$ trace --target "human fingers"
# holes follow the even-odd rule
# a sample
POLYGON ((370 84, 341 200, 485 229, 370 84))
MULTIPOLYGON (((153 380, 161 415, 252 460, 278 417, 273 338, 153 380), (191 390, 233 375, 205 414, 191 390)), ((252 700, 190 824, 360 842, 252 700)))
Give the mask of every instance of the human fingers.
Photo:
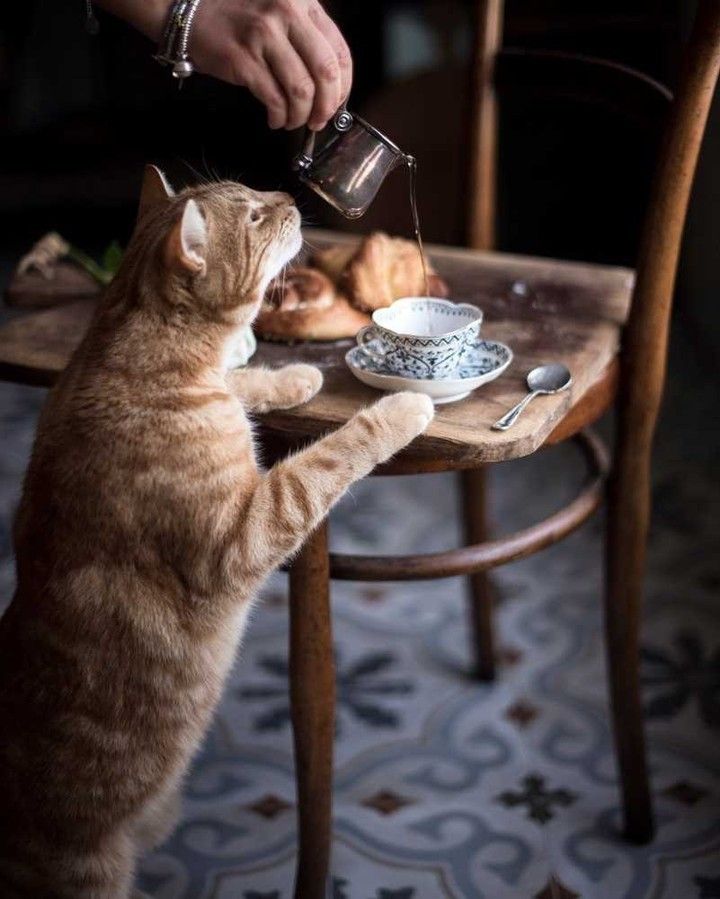
POLYGON ((284 91, 277 81, 272 72, 263 60, 254 60, 246 56, 241 58, 236 67, 235 81, 249 90, 261 102, 265 105, 267 112, 269 129, 278 129, 286 126, 288 121, 288 105, 284 91))
POLYGON ((318 2, 314 2, 310 5, 309 16, 311 20, 321 32, 334 50, 340 71, 341 85, 341 94, 340 103, 346 101, 352 88, 353 72, 353 61, 350 49, 337 25, 318 2))
POLYGON ((271 71, 284 93, 287 106, 287 117, 285 125, 286 129, 295 129, 307 123, 313 108, 316 88, 315 83, 303 60, 293 46, 286 34, 279 33, 264 47, 264 57, 271 71))
POLYGON ((305 23, 292 25, 289 31, 290 41, 302 59, 314 82, 314 98, 307 125, 314 130, 322 129, 339 107, 343 99, 340 67, 333 48, 320 31, 308 19, 305 23))

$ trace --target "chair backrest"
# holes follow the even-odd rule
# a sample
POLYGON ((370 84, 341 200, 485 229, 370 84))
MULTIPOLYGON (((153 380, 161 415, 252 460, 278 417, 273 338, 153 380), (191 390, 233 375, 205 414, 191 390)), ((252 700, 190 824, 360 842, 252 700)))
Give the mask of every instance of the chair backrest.
POLYGON ((636 282, 624 343, 620 404, 624 420, 635 410, 643 410, 646 427, 621 420, 620 426, 633 429, 638 450, 649 449, 663 392, 671 309, 680 250, 690 196, 708 116, 720 72, 720 3, 715 0, 700 0, 692 33, 687 45, 674 100, 671 107, 645 220, 636 269, 636 282))
POLYGON ((617 62, 575 53, 523 49, 502 46, 502 24, 503 0, 478 0, 472 71, 472 88, 469 166, 470 200, 467 212, 466 233, 467 244, 477 249, 494 249, 497 212, 498 95, 503 102, 521 96, 526 103, 537 99, 543 106, 553 99, 579 102, 611 113, 614 120, 626 118, 636 126, 653 128, 666 117, 673 95, 665 86, 642 72, 617 62))
POLYGON ((633 115, 656 114, 658 104, 668 104, 665 132, 645 217, 636 269, 636 283, 623 345, 621 387, 621 420, 640 408, 645 425, 633 433, 640 451, 649 450, 663 389, 672 298, 688 204, 707 119, 720 68, 720 1, 700 0, 691 36, 688 40, 674 98, 667 89, 642 73, 611 62, 569 54, 526 52, 502 48, 503 0, 478 0, 473 77, 474 101, 472 111, 469 206, 467 224, 468 245, 485 250, 494 246, 496 202, 497 92, 502 88, 522 86, 524 90, 549 89, 584 97, 590 101, 608 103, 633 115))
MULTIPOLYGON (((436 58, 430 67, 388 81, 357 110, 404 149, 418 157, 418 194, 424 234, 428 241, 472 244, 520 253, 609 263, 634 264, 642 217, 670 94, 659 84, 616 63, 565 54, 500 48, 500 4, 494 3, 496 26, 485 28, 486 39, 473 42, 490 48, 475 55, 475 64, 456 48, 452 58, 436 58), (468 223, 481 221, 475 207, 485 204, 484 227, 480 238, 469 233, 468 223), (495 174, 496 117, 500 120, 499 160, 495 174), (485 186, 469 190, 468 169, 473 183, 485 186), (497 238, 493 235, 498 205, 497 238)), ((410 232, 406 177, 400 171, 389 178, 361 225, 363 230, 381 228, 397 234, 410 232)), ((569 35, 558 36, 559 22, 549 38, 556 44, 578 45, 575 25, 569 35)), ((662 59, 670 41, 660 31, 653 54, 636 50, 662 59)), ((535 45, 542 46, 542 38, 523 25, 535 45)), ((323 220, 337 228, 344 224, 329 215, 323 220)), ((645 39, 654 27, 648 21, 640 32, 645 39)), ((510 33, 520 33, 518 22, 509 21, 510 33)), ((472 18, 464 20, 472 43, 472 18)), ((622 29, 614 25, 615 40, 622 38, 622 29)), ((435 26, 428 17, 421 19, 427 29, 435 26)))
POLYGON ((693 30, 686 49, 675 99, 668 89, 645 74, 615 62, 575 54, 529 51, 502 47, 502 27, 504 0, 478 0, 473 69, 473 95, 469 166, 470 198, 467 222, 467 241, 472 248, 491 249, 494 245, 497 180, 495 176, 498 136, 497 93, 519 89, 526 93, 557 94, 607 106, 630 116, 656 118, 659 107, 668 106, 666 132, 645 220, 644 237, 638 261, 639 280, 643 293, 647 290, 641 270, 660 255, 664 261, 652 281, 656 291, 661 280, 667 292, 671 293, 693 178, 720 65, 720 4, 715 0, 700 0, 693 30))

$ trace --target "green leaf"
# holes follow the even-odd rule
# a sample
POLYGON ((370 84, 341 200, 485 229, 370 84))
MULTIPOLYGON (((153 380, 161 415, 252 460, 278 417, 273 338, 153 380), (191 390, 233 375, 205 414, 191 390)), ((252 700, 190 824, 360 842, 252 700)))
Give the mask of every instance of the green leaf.
POLYGON ((102 259, 102 266, 104 270, 112 276, 116 275, 122 261, 123 255, 123 251, 119 243, 115 240, 105 249, 102 259))
POLYGON ((107 286, 112 281, 120 266, 123 256, 123 250, 117 241, 113 241, 105 250, 102 259, 102 265, 98 263, 83 251, 72 245, 67 255, 83 268, 103 286, 107 286))
POLYGON ((113 276, 96 263, 93 259, 77 247, 71 246, 68 252, 68 257, 76 262, 103 286, 107 286, 111 281, 113 276))

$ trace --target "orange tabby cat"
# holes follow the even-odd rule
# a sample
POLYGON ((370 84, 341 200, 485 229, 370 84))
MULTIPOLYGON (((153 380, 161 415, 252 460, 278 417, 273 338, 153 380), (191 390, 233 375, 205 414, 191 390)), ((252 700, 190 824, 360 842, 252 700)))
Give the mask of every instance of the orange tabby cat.
POLYGON ((429 398, 415 394, 390 395, 356 415, 347 425, 265 472, 257 468, 248 413, 303 404, 321 388, 321 372, 307 365, 227 372, 224 366, 234 335, 254 318, 268 283, 300 248, 300 217, 288 195, 257 192, 230 182, 198 187, 174 196, 156 169, 147 171, 138 225, 122 266, 90 328, 43 410, 15 528, 18 586, 10 608, 0 622, 0 895, 5 899, 111 899, 130 896, 137 856, 173 830, 184 773, 208 726, 241 635, 253 597, 266 576, 296 549, 347 488, 426 429, 433 413, 429 398))

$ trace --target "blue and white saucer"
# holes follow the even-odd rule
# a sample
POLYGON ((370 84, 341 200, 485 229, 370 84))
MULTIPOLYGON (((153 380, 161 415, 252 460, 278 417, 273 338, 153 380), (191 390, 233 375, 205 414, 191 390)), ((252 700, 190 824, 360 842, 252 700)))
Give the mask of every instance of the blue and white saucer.
POLYGON ((345 357, 346 363, 355 377, 362 382, 377 389, 393 392, 407 390, 423 393, 431 397, 435 404, 450 403, 464 398, 478 387, 495 379, 507 369, 514 355, 509 347, 496 341, 479 339, 467 350, 461 366, 449 377, 434 380, 408 377, 395 374, 380 361, 372 358, 359 346, 349 350, 345 357))

